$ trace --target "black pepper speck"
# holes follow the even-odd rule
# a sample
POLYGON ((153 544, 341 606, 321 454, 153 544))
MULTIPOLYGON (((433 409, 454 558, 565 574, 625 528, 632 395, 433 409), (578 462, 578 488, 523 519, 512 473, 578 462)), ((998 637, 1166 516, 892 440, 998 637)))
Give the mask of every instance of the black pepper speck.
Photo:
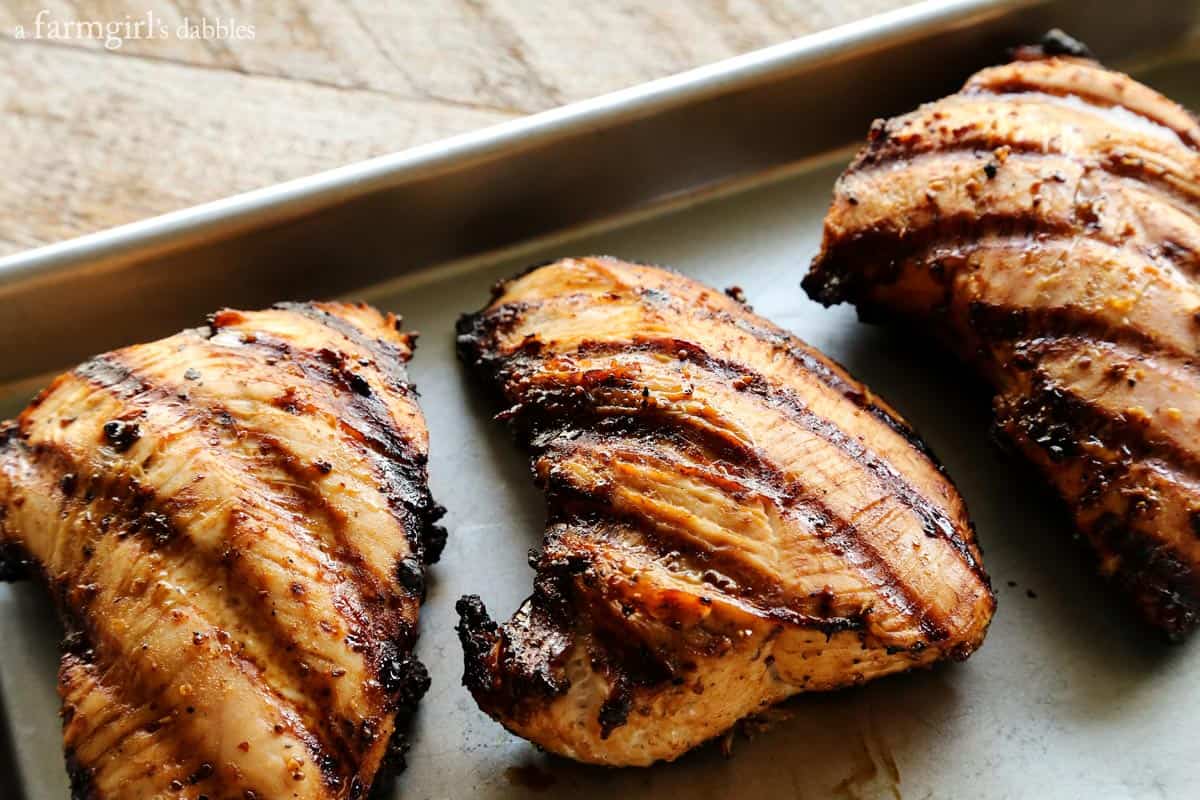
POLYGON ((105 439, 113 448, 119 452, 127 451, 141 436, 140 427, 135 423, 118 420, 113 420, 106 423, 103 427, 103 434, 105 439))

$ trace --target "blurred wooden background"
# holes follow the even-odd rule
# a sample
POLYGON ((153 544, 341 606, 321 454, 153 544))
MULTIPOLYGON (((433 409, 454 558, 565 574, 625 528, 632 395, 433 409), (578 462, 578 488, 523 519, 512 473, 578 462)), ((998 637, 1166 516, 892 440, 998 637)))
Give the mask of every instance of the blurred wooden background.
POLYGON ((48 243, 458 133, 632 85, 908 4, 912 0, 670 0, 603 2, 580 0, 297 0, 293 2, 229 0, 0 0, 0 146, 6 154, 6 177, 0 185, 0 255, 48 243), (184 38, 179 35, 183 21, 253 26, 253 37, 184 38), (122 25, 117 46, 106 47, 89 23, 122 25), (140 19, 160 26, 152 39, 123 35, 140 19))

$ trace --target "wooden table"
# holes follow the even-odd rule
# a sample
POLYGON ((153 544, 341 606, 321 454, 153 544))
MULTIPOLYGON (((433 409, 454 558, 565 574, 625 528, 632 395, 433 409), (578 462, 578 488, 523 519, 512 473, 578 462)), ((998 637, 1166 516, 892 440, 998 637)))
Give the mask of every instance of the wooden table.
POLYGON ((8 166, 0 190, 0 254, 14 252, 444 137, 631 85, 907 4, 908 0, 657 0, 612 2, 579 0, 302 0, 291 2, 196 0, 0 0, 0 141, 8 166), (107 46, 97 25, 119 26, 107 46))

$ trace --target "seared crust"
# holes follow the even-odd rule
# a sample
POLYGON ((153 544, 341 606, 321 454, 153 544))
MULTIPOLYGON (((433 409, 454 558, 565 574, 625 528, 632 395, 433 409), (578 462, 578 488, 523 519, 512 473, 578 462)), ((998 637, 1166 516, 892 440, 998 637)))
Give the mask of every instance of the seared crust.
POLYGON ((224 797, 356 798, 363 796, 391 751, 397 712, 414 707, 430 681, 413 652, 425 564, 437 558, 443 537, 427 487, 428 436, 403 366, 412 353, 412 337, 397 330, 398 320, 362 305, 285 304, 260 312, 221 311, 207 327, 98 356, 55 380, 0 436, 0 536, 9 578, 19 571, 38 573, 52 589, 69 631, 60 673, 65 745, 74 796, 87 798, 224 797))
POLYGON ((579 760, 612 765, 642 765, 673 758, 726 730, 738 720, 800 691, 836 688, 948 658, 965 659, 982 641, 995 604, 966 512, 955 489, 904 421, 823 355, 751 312, 745 305, 671 271, 603 258, 568 259, 538 268, 497 287, 492 304, 459 322, 460 357, 503 401, 505 418, 532 453, 535 479, 547 494, 548 520, 543 547, 530 558, 537 571, 534 593, 508 623, 496 625, 475 596, 459 602, 466 683, 485 712, 544 748, 579 760))
POLYGON ((1098 558, 1100 572, 1122 587, 1146 619, 1177 639, 1200 621, 1200 447, 1195 432, 1200 416, 1200 372, 1195 358, 1200 337, 1200 126, 1186 110, 1139 83, 1087 60, 1024 49, 1021 60, 973 75, 961 92, 872 127, 868 144, 838 181, 820 252, 803 284, 811 296, 825 303, 853 302, 865 318, 888 317, 917 322, 972 364, 996 387, 996 430, 1035 465, 1060 494, 1098 558))

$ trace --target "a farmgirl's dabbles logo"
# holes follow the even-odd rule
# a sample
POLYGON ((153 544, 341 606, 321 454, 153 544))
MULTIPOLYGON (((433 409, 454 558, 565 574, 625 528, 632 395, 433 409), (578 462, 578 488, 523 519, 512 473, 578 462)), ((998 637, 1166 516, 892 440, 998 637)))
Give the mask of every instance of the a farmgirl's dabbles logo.
POLYGON ((252 40, 256 37, 254 25, 241 23, 232 17, 185 16, 176 21, 169 22, 151 10, 140 16, 125 15, 122 19, 71 19, 67 20, 55 18, 49 9, 41 9, 29 24, 18 24, 12 31, 13 38, 19 40, 77 41, 83 40, 98 41, 108 50, 118 50, 128 41, 177 39, 184 40, 252 40))

